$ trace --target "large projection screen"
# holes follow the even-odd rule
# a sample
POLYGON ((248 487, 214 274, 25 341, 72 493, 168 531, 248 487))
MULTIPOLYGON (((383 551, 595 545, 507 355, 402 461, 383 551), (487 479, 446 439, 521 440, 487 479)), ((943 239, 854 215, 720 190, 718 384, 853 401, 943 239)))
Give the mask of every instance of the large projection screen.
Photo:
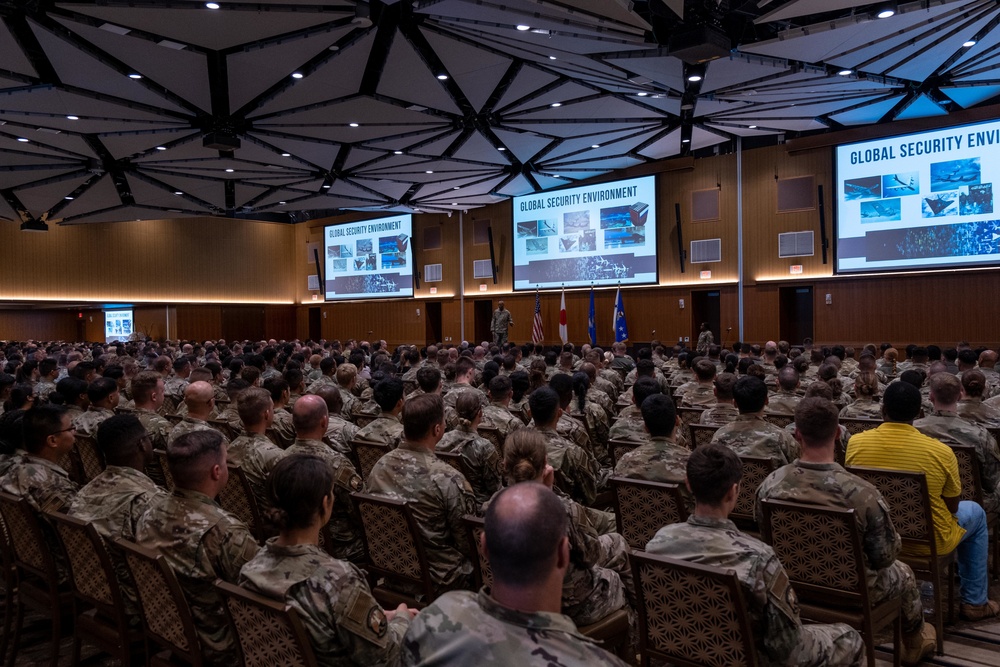
POLYGON ((837 191, 836 268, 838 273, 877 272, 992 265, 1000 263, 1000 221, 994 211, 992 184, 1000 171, 1000 121, 991 121, 838 146, 835 154, 837 191))
POLYGON ((324 228, 325 266, 325 300, 363 299, 413 296, 411 239, 412 235, 412 216, 407 214, 390 217, 328 226, 324 228))
POLYGON ((122 341, 128 341, 134 330, 134 319, 132 309, 116 309, 104 311, 105 321, 105 342, 108 343, 122 341))
POLYGON ((530 290, 545 288, 655 283, 658 279, 657 271, 656 206, 655 176, 640 178, 516 197, 513 201, 514 290, 530 290))

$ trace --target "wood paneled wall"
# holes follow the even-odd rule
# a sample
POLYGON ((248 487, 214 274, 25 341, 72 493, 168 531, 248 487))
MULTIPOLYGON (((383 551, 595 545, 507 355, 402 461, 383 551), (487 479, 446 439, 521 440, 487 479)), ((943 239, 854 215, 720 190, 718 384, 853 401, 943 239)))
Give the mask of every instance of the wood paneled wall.
POLYGON ((0 310, 0 340, 71 340, 77 338, 77 311, 60 310, 56 311, 8 310, 0 310))

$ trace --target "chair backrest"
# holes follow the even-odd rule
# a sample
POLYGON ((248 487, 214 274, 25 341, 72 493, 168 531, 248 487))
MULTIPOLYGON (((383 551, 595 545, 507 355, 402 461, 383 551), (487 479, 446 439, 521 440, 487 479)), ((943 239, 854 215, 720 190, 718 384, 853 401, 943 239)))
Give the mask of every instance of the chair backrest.
POLYGON ((848 509, 802 504, 764 498, 761 502, 763 520, 760 528, 765 541, 771 545, 783 566, 797 594, 803 599, 826 605, 868 607, 868 589, 865 577, 865 565, 860 533, 853 509, 848 509))
POLYGON ((699 423, 701 416, 705 408, 677 407, 676 411, 682 422, 681 426, 685 428, 689 425, 699 423))
POLYGON ((889 507, 891 519, 905 546, 914 546, 928 550, 932 558, 936 558, 937 552, 929 495, 925 473, 917 472, 863 467, 847 467, 847 471, 864 479, 876 487, 889 507))
POLYGON ((620 459, 627 453, 640 446, 642 443, 634 441, 611 439, 608 444, 608 450, 612 459, 612 465, 615 466, 620 459))
POLYGON ((462 456, 460 452, 451 452, 435 451, 435 456, 440 460, 446 463, 462 474, 464 477, 468 478, 466 467, 462 456))
POLYGON ((742 589, 736 574, 731 571, 632 550, 630 557, 636 589, 640 651, 644 659, 659 658, 678 665, 693 666, 729 667, 736 665, 757 666, 758 658, 742 589))
POLYGON ((492 570, 487 556, 480 547, 480 538, 484 531, 484 518, 471 515, 464 515, 463 519, 467 532, 468 540, 473 553, 469 554, 470 560, 473 564, 474 577, 477 589, 484 586, 492 588, 493 580, 492 570))
POLYGON ((968 500, 976 502, 982 507, 983 501, 983 490, 981 476, 980 464, 974 447, 966 445, 950 445, 957 459, 962 488, 959 500, 968 500))
POLYGON ((497 428, 488 426, 481 425, 477 427, 479 435, 490 442, 496 450, 498 455, 502 460, 503 457, 503 446, 504 442, 500 432, 497 428))
POLYGON ((146 635, 151 640, 197 666, 201 665, 201 652, 199 640, 195 630, 189 606, 175 575, 161 554, 118 537, 114 542, 122 551, 128 568, 135 582, 146 635))
POLYGON ((358 472, 364 481, 366 480, 377 462, 382 456, 390 450, 389 446, 383 443, 359 439, 355 439, 350 441, 349 445, 354 456, 358 472))
POLYGON ((738 522, 755 523, 755 509, 757 492, 761 484, 776 468, 774 462, 769 458, 741 456, 742 474, 736 506, 730 515, 730 519, 738 522))
POLYGON ((236 630, 246 667, 316 667, 317 663, 309 637, 295 609, 290 606, 258 595, 232 584, 219 580, 215 585, 223 597, 228 615, 236 630))
POLYGON ((253 535, 259 540, 261 536, 262 522, 259 508, 248 479, 240 466, 228 464, 229 477, 226 484, 220 492, 217 500, 222 508, 236 516, 247 525, 253 535))
POLYGON ((784 414, 764 413, 763 418, 766 421, 778 427, 783 429, 794 422, 794 415, 788 414, 784 414))
POLYGON ((1000 448, 1000 428, 996 427, 989 427, 987 429, 990 434, 993 438, 998 448, 1000 448))
POLYGON ((81 484, 85 484, 103 472, 106 466, 102 452, 98 448, 95 437, 77 434, 75 438, 75 446, 72 451, 77 469, 77 474, 81 481, 81 484))
POLYGON ((417 524, 407 503, 401 500, 361 493, 352 494, 361 518, 364 538, 371 563, 368 567, 378 574, 405 584, 419 586, 428 596, 428 600, 434 597, 424 547, 417 524))
POLYGON ((17 568, 49 582, 58 581, 54 559, 47 546, 43 535, 38 516, 26 500, 0 491, 0 510, 7 527, 13 548, 14 562, 17 568))
POLYGON ((175 487, 175 483, 169 468, 168 463, 167 455, 166 451, 158 449, 153 449, 154 457, 161 470, 168 490, 173 491, 175 487))
MULTIPOLYGON (((163 415, 171 424, 175 426, 183 421, 183 416, 181 415, 174 414, 174 410, 168 410, 168 412, 163 415)), ((164 406, 166 406, 166 401, 169 400, 169 396, 165 401, 164 406)))
POLYGON ((103 612, 117 615, 121 613, 122 607, 120 591, 109 553, 103 538, 98 534, 94 526, 74 517, 58 512, 46 512, 48 518, 54 525, 66 552, 70 568, 72 582, 77 596, 86 602, 95 606, 103 612))
POLYGON ((231 443, 238 435, 229 423, 225 421, 216 419, 209 419, 208 424, 214 429, 220 431, 231 443))
POLYGON ((844 427, 851 436, 856 435, 865 431, 877 428, 884 422, 881 420, 874 419, 846 418, 839 418, 840 425, 844 427))
POLYGON ((369 424, 377 418, 373 415, 365 415, 358 413, 352 413, 352 420, 359 428, 363 428, 369 424))
POLYGON ((526 411, 520 408, 509 407, 508 409, 526 425, 530 424, 531 420, 526 411))
POLYGON ((712 425, 704 425, 696 423, 691 423, 688 427, 690 433, 689 446, 691 450, 704 445, 710 444, 715 434, 721 426, 712 425))
POLYGON ((614 492, 615 511, 618 530, 632 549, 644 550, 646 545, 659 529, 667 524, 686 522, 688 514, 678 485, 618 477, 609 480, 614 492))

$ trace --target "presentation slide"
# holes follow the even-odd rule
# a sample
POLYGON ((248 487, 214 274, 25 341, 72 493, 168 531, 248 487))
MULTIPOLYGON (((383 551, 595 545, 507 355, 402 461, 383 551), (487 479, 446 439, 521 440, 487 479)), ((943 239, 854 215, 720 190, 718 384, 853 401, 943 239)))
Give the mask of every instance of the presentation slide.
POLYGON ((407 297, 413 295, 413 272, 411 246, 412 216, 408 214, 329 226, 324 228, 325 262, 325 300, 362 299, 389 297, 407 297))
POLYGON ((640 178, 522 196, 513 198, 514 290, 522 290, 599 285, 657 283, 656 199, 654 175, 640 178))
POLYGON ((991 265, 1000 263, 1000 215, 994 211, 993 183, 1000 177, 1000 121, 992 121, 839 146, 836 150, 837 199, 836 262, 837 273, 887 271, 991 265))
POLYGON ((134 331, 133 311, 129 309, 111 310, 104 311, 105 319, 105 333, 106 343, 121 341, 127 341, 134 331))

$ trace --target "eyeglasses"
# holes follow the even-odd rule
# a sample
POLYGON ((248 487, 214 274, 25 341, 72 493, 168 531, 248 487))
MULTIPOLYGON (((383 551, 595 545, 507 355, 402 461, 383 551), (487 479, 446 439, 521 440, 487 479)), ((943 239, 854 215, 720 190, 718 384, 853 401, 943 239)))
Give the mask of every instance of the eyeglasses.
POLYGON ((51 433, 50 435, 57 435, 66 432, 72 431, 76 431, 77 430, 75 426, 70 426, 69 428, 58 430, 51 433))

